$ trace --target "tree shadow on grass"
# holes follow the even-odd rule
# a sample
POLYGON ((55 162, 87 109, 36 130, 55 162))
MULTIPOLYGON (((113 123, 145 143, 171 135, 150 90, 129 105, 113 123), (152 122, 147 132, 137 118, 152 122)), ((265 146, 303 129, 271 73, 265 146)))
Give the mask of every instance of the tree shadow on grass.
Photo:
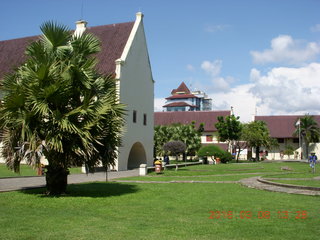
POLYGON ((99 198, 116 196, 120 196, 126 194, 130 194, 139 191, 138 186, 131 184, 116 183, 106 182, 92 182, 94 183, 73 184, 69 184, 67 188, 67 193, 62 195, 56 196, 45 195, 45 188, 41 188, 28 190, 22 190, 23 193, 28 194, 37 195, 40 197, 45 197, 49 198, 54 197, 86 197, 99 198))

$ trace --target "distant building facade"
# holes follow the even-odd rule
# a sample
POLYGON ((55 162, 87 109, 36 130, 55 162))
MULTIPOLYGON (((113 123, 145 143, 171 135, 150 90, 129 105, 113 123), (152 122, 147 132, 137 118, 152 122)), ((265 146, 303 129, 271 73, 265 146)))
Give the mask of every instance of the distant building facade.
MULTIPOLYGON (((278 141, 278 146, 270 149, 265 149, 261 148, 262 153, 259 153, 267 158, 265 159, 271 160, 302 159, 306 159, 307 156, 302 156, 302 154, 305 150, 305 145, 303 141, 298 136, 294 136, 294 132, 298 126, 298 119, 304 117, 304 115, 282 115, 280 116, 255 116, 254 120, 257 121, 257 120, 265 122, 269 130, 270 136, 278 141), (283 154, 288 146, 292 146, 294 150, 294 154, 290 156, 283 154)), ((320 143, 309 143, 309 152, 315 151, 319 158, 320 156, 320 143)), ((313 116, 315 120, 320 127, 320 115, 315 115, 317 116, 313 116)), ((253 154, 255 158, 255 153, 253 150, 253 154)))
POLYGON ((165 111, 169 112, 176 111, 211 111, 212 109, 212 99, 207 96, 204 92, 200 91, 190 91, 189 89, 183 81, 177 89, 173 89, 171 93, 171 96, 166 98, 166 103, 163 107, 165 111))
POLYGON ((154 122, 155 126, 164 125, 171 125, 176 123, 185 124, 191 124, 194 120, 196 129, 202 122, 204 125, 204 130, 201 137, 201 145, 216 145, 227 151, 228 149, 228 144, 224 142, 220 142, 218 139, 218 133, 216 127, 215 129, 215 125, 218 121, 216 117, 221 116, 225 117, 230 115, 232 111, 175 111, 167 112, 154 112, 154 122))

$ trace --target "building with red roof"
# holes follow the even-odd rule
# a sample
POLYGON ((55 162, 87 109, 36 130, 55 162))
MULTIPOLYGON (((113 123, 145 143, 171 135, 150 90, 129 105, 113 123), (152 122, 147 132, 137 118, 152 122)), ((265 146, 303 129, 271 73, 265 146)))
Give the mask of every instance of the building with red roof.
POLYGON ((167 112, 154 112, 154 122, 155 126, 164 125, 171 125, 176 123, 185 124, 190 124, 194 121, 197 129, 202 122, 204 125, 204 131, 201 137, 201 144, 206 145, 211 144, 219 146, 225 150, 228 150, 228 144, 224 142, 219 142, 218 139, 217 129, 214 127, 217 122, 217 116, 221 116, 225 117, 231 114, 231 111, 171 111, 167 112))
MULTIPOLYGON (((104 74, 111 74, 116 77, 120 102, 125 104, 127 112, 126 117, 126 124, 124 134, 122 138, 122 145, 119 149, 119 153, 116 166, 116 170, 124 170, 139 167, 140 163, 145 163, 151 166, 153 163, 153 140, 154 124, 153 120, 154 98, 154 81, 152 75, 143 22, 143 13, 136 13, 136 20, 132 22, 121 23, 92 27, 87 27, 86 21, 78 21, 76 26, 75 35, 85 32, 91 33, 98 37, 101 42, 101 51, 96 55, 98 59, 97 69, 104 74)), ((24 52, 28 44, 39 39, 40 36, 33 36, 29 37, 0 41, 0 79, 6 74, 11 72, 17 67, 21 65, 26 59, 24 52)))
MULTIPOLYGON (((279 146, 267 151, 268 153, 267 159, 276 159, 274 160, 291 158, 297 159, 301 159, 301 154, 305 148, 305 146, 301 139, 299 139, 299 136, 295 136, 294 133, 299 126, 299 120, 303 115, 280 115, 276 116, 255 116, 255 121, 261 121, 265 122, 268 128, 271 137, 277 139, 279 146), (289 157, 284 154, 284 152, 287 146, 292 146, 295 153, 289 157)), ((320 144, 316 143, 309 145, 310 151, 316 151, 319 157, 320 151, 320 144)), ((314 118, 320 127, 320 115, 315 115, 314 118)), ((302 157, 306 159, 306 156, 302 157)))
POLYGON ((166 99, 166 103, 163 107, 166 111, 170 112, 171 111, 208 111, 212 110, 212 99, 207 96, 204 92, 199 91, 195 91, 191 92, 184 82, 182 82, 177 89, 173 89, 171 92, 171 96, 167 97, 166 99))

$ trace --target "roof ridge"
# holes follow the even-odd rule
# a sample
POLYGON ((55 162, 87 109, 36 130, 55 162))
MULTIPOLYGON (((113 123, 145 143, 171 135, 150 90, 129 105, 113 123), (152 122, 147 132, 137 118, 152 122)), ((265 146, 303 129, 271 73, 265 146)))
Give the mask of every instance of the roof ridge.
POLYGON ((37 35, 35 35, 22 37, 12 38, 13 39, 0 40, 0 43, 9 42, 11 41, 24 40, 32 39, 37 37, 41 37, 41 34, 37 35))
POLYGON ((87 25, 86 29, 90 29, 94 28, 103 27, 115 25, 126 24, 132 23, 132 24, 136 21, 130 21, 126 22, 117 23, 107 24, 94 26, 90 26, 88 27, 87 25))
MULTIPOLYGON (((100 51, 94 55, 99 59, 96 67, 99 72, 103 74, 114 74, 116 66, 115 61, 120 57, 127 42, 135 22, 123 22, 125 23, 110 24, 98 26, 90 27, 86 28, 86 32, 93 34, 98 38, 101 43, 101 51, 100 51)), ((25 51, 30 42, 37 41, 41 37, 41 33, 40 35, 29 36, 21 38, 12 39, 0 41, 0 47, 1 51, 0 60, 0 79, 6 74, 12 72, 13 68, 20 66, 24 62, 26 58, 25 51)), ((74 32, 75 28, 69 31, 74 32)))
POLYGON ((191 94, 191 92, 184 82, 183 80, 182 82, 177 89, 173 89, 171 92, 172 95, 176 94, 178 92, 184 92, 186 94, 191 94))
MULTIPOLYGON (((0 40, 0 42, 13 41, 18 40, 29 39, 29 38, 31 39, 37 37, 39 37, 43 34, 41 33, 40 33, 36 35, 22 36, 24 37, 17 37, 9 39, 0 40)), ((115 25, 123 24, 134 23, 134 21, 130 21, 126 22, 116 23, 100 25, 94 26, 86 27, 86 29, 91 29, 95 28, 108 26, 115 25)), ((70 29, 70 31, 75 31, 76 29, 77 28, 74 28, 70 29)))

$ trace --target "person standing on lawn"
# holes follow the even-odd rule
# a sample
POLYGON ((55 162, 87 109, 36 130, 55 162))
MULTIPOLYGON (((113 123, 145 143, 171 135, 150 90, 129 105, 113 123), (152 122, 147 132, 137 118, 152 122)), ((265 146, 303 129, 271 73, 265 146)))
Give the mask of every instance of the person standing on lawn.
POLYGON ((309 157, 310 167, 312 168, 312 172, 315 173, 315 168, 317 157, 315 154, 315 152, 312 152, 310 156, 309 157))

